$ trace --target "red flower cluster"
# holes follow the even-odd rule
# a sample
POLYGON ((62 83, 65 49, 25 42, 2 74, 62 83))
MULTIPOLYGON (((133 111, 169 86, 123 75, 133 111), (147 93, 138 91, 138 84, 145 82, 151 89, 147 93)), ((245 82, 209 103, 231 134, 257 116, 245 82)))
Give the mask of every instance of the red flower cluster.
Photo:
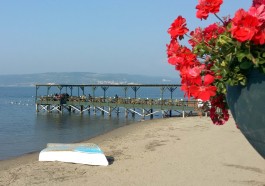
MULTIPOLYGON (((182 40, 189 30, 186 23, 186 19, 180 16, 172 23, 168 31, 171 37, 171 41, 167 46, 168 63, 172 65, 179 71, 181 79, 181 90, 183 90, 188 98, 192 97, 196 99, 200 99, 204 101, 210 101, 211 105, 210 116, 214 124, 220 125, 225 123, 229 117, 225 96, 222 88, 227 77, 222 77, 224 75, 220 71, 224 71, 225 76, 228 69, 222 68, 226 66, 226 59, 230 64, 231 60, 225 57, 231 57, 231 51, 234 51, 232 43, 243 42, 251 42, 257 45, 261 45, 265 44, 265 0, 253 0, 253 6, 247 11, 240 9, 236 12, 233 19, 226 17, 222 23, 214 23, 205 28, 197 28, 193 31, 190 32, 190 38, 188 41, 192 48, 191 49, 181 45, 178 40, 182 40), (223 52, 221 56, 217 54, 228 50, 228 56, 223 52)), ((197 11, 196 16, 201 19, 207 19, 209 13, 213 13, 221 20, 216 14, 218 12, 224 0, 198 0, 199 2, 196 7, 197 11)))
MULTIPOLYGON (((175 66, 176 70, 180 70, 180 75, 182 79, 181 84, 182 84, 181 88, 185 93, 186 96, 190 98, 190 96, 204 101, 208 101, 212 97, 216 95, 217 88, 212 85, 214 78, 208 66, 199 62, 196 55, 188 48, 179 44, 177 38, 182 39, 188 30, 186 27, 186 20, 180 16, 172 23, 172 24, 168 31, 172 38, 170 43, 167 47, 168 61, 170 64, 175 66)), ((194 48, 198 42, 209 42, 212 38, 216 38, 218 34, 223 32, 224 28, 216 24, 213 24, 203 30, 199 28, 192 32, 191 33, 192 37, 189 41, 194 48)))
MULTIPOLYGON (((212 85, 214 78, 213 73, 209 69, 210 64, 206 65, 199 62, 196 55, 188 48, 179 44, 177 38, 182 38, 185 34, 188 29, 186 27, 186 20, 179 16, 174 22, 171 26, 168 32, 171 36, 172 39, 169 45, 167 45, 168 62, 172 65, 174 65, 176 69, 180 71, 180 75, 182 78, 182 85, 181 89, 185 92, 185 95, 189 97, 191 96, 197 99, 202 99, 200 100, 207 101, 212 97, 216 95, 216 87, 212 85), (180 22, 181 19, 181 26, 174 27, 176 22, 180 22)), ((194 47, 200 42, 204 42, 207 44, 211 39, 216 38, 218 34, 222 33, 225 29, 221 26, 217 24, 213 24, 204 29, 198 28, 191 33, 192 38, 188 41, 194 47)))
POLYGON ((171 26, 168 30, 168 32, 173 38, 180 37, 181 40, 181 37, 189 31, 186 26, 186 21, 182 16, 178 16, 177 20, 176 18, 175 20, 171 25, 171 26))
POLYGON ((249 41, 253 41, 256 45, 257 44, 263 45, 265 42, 265 21, 264 23, 265 17, 265 1, 261 2, 262 1, 256 2, 254 0, 253 4, 255 5, 250 8, 248 12, 242 9, 240 9, 235 13, 235 17, 232 20, 232 25, 231 30, 232 36, 241 42, 249 41), (264 3, 262 4, 259 3, 264 3))
POLYGON ((223 0, 199 0, 199 4, 196 7, 196 9, 198 9, 196 14, 197 18, 203 19, 207 19, 207 18, 210 12, 211 13, 218 13, 221 5, 223 2, 223 0))

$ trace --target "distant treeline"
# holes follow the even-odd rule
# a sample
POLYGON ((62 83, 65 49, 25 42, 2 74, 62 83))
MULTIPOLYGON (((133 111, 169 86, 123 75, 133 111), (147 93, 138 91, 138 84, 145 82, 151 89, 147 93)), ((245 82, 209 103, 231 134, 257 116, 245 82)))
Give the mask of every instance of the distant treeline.
POLYGON ((0 75, 0 86, 33 86, 36 84, 44 84, 48 83, 63 84, 95 84, 99 83, 108 84, 118 84, 116 83, 124 84, 130 83, 153 84, 179 84, 179 76, 174 77, 152 76, 137 75, 125 74, 103 74, 87 72, 70 72, 64 73, 60 73, 45 73, 33 74, 11 75, 0 75))

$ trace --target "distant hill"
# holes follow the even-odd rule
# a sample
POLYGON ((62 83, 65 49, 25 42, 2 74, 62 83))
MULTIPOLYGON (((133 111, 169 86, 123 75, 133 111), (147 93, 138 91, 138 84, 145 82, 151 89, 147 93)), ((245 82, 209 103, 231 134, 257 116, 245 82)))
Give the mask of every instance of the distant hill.
POLYGON ((31 86, 35 86, 35 84, 45 84, 49 83, 62 84, 126 84, 130 83, 151 84, 176 84, 180 83, 178 76, 174 77, 152 76, 139 75, 123 74, 103 74, 87 72, 67 72, 57 73, 53 72, 53 73, 26 74, 18 75, 0 75, 0 86, 25 86, 23 87, 31 86))

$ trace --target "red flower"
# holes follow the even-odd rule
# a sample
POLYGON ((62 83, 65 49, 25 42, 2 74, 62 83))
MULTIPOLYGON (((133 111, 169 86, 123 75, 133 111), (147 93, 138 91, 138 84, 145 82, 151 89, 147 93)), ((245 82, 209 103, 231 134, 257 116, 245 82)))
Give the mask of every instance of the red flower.
MULTIPOLYGON (((208 45, 210 44, 208 42, 213 39, 215 39, 219 36, 218 35, 222 34, 225 30, 224 26, 222 26, 216 23, 210 25, 203 30, 201 28, 197 28, 193 31, 190 34, 192 38, 188 41, 191 45, 193 47, 194 47, 198 44, 206 43, 204 44, 208 45)), ((212 42, 211 45, 214 45, 212 42)))
POLYGON ((168 29, 168 33, 172 36, 170 37, 175 38, 179 37, 181 39, 185 33, 186 34, 189 31, 186 26, 186 19, 181 16, 178 16, 176 20, 170 25, 172 26, 168 29))
POLYGON ((216 95, 216 90, 218 89, 214 86, 200 85, 191 85, 190 90, 190 92, 193 97, 197 99, 200 99, 204 101, 208 101, 210 98, 211 97, 216 95))
POLYGON ((179 53, 180 47, 179 43, 176 41, 178 40, 172 39, 169 45, 165 45, 167 46, 167 53, 168 57, 171 57, 176 55, 176 53, 179 53))
POLYGON ((168 58, 168 63, 172 65, 175 65, 176 66, 176 70, 179 70, 180 66, 182 66, 185 62, 185 58, 181 56, 173 56, 168 58))
POLYGON ((224 27, 217 24, 217 23, 213 23, 215 24, 212 24, 205 28, 203 32, 204 33, 204 37, 206 42, 210 41, 211 39, 215 39, 219 36, 218 35, 222 34, 225 30, 225 28, 224 27))
POLYGON ((210 117, 214 124, 219 125, 223 125, 229 119, 229 115, 228 111, 226 107, 226 104, 224 95, 219 95, 215 97, 211 100, 211 102, 210 117))
POLYGON ((231 30, 232 36, 238 40, 238 41, 242 42, 251 40, 254 35, 258 32, 257 26, 259 25, 259 22, 257 18, 249 14, 249 13, 242 9, 239 9, 236 13, 234 18, 232 20, 232 26, 231 30))
POLYGON ((200 65, 202 66, 196 66, 189 69, 188 72, 189 76, 193 78, 198 78, 196 77, 200 76, 201 73, 204 67, 204 65, 200 65))
POLYGON ((216 95, 217 87, 210 85, 212 84, 214 80, 214 76, 213 76, 209 74, 205 75, 202 83, 200 84, 195 84, 190 86, 190 90, 189 90, 192 96, 197 99, 202 99, 200 100, 206 101, 210 100, 210 97, 212 97, 216 95))
POLYGON ((202 8, 202 7, 198 5, 195 7, 199 10, 196 12, 196 17, 201 19, 205 19, 205 21, 208 17, 209 13, 207 10, 203 9, 202 8))
POLYGON ((258 32, 253 36, 252 40, 255 44, 260 45, 258 44, 263 45, 265 42, 265 11, 265 6, 263 3, 262 5, 254 7, 251 7, 248 12, 251 15, 257 18, 259 22, 258 28, 257 26, 258 32))
POLYGON ((203 19, 207 19, 207 18, 210 12, 211 13, 218 13, 221 5, 223 2, 223 0, 199 0, 199 4, 196 7, 196 9, 198 9, 196 14, 197 18, 203 19))
POLYGON ((261 5, 264 5, 265 4, 265 0, 253 0, 253 5, 251 6, 257 7, 261 5))
POLYGON ((184 96, 187 97, 189 98, 187 99, 189 99, 191 95, 189 91, 189 85, 183 82, 181 84, 181 89, 184 93, 184 96))
POLYGON ((189 66, 194 65, 194 62, 198 60, 196 60, 196 55, 192 53, 190 49, 186 47, 181 47, 174 44, 172 44, 171 47, 168 47, 168 62, 171 64, 176 66, 176 70, 179 70, 185 66, 189 66))
POLYGON ((215 79, 216 78, 212 75, 208 74, 204 76, 204 84, 209 85, 213 83, 215 79))
POLYGON ((253 42, 258 45, 258 44, 261 45, 265 44, 265 23, 259 27, 259 30, 257 34, 256 33, 252 39, 253 42))
POLYGON ((257 18, 258 18, 258 19, 260 23, 260 25, 264 22, 265 18, 265 5, 260 5, 262 6, 255 7, 251 7, 248 12, 249 14, 257 18))
POLYGON ((201 43, 203 40, 203 32, 202 28, 199 27, 197 28, 193 31, 190 33, 190 35, 192 38, 188 41, 191 46, 194 47, 199 43, 201 43))
POLYGON ((182 83, 185 82, 183 83, 188 83, 190 85, 198 85, 202 84, 202 79, 200 75, 204 67, 204 65, 199 65, 201 66, 196 66, 192 67, 188 66, 184 66, 184 67, 180 69, 180 75, 182 79, 182 83))

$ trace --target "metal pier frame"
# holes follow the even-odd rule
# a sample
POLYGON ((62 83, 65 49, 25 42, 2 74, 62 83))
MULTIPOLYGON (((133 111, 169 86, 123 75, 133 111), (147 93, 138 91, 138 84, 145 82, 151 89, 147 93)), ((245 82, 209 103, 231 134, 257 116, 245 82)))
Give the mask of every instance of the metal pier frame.
POLYGON ((36 84, 36 96, 35 100, 36 106, 36 111, 38 112, 42 111, 51 112, 55 111, 62 114, 64 111, 73 112, 77 112, 81 114, 85 112, 91 113, 89 112, 93 111, 95 115, 99 111, 102 115, 106 114, 110 116, 115 112, 119 116, 120 109, 124 109, 125 117, 127 117, 129 113, 133 116, 138 115, 144 118, 148 116, 152 118, 155 113, 161 112, 163 116, 173 116, 173 112, 177 113, 183 117, 195 114, 199 111, 198 108, 198 101, 196 100, 191 101, 179 100, 174 100, 173 95, 174 91, 181 85, 173 84, 121 84, 117 85, 109 84, 96 84, 78 85, 56 84, 36 84), (161 95, 161 99, 153 99, 137 98, 137 91, 141 88, 145 88, 147 87, 155 87, 160 88, 161 95), (119 87, 123 88, 124 92, 124 97, 120 98, 107 98, 106 96, 107 90, 111 87, 119 87), (66 97, 54 97, 54 95, 50 96, 50 91, 51 87, 57 87, 59 91, 59 96, 63 95, 66 97), (38 91, 40 87, 46 87, 47 89, 46 95, 38 96, 38 91), (95 97, 95 90, 100 87, 103 91, 103 96, 99 97, 95 97), (134 93, 134 98, 128 98, 127 95, 128 88, 132 89, 134 93), (93 96, 89 97, 85 95, 85 88, 91 88, 92 95, 93 96), (164 93, 167 89, 170 93, 170 99, 164 99, 164 93), (77 89, 77 95, 73 95, 73 89, 77 89), (66 92, 62 92, 63 88, 65 88, 66 92))

